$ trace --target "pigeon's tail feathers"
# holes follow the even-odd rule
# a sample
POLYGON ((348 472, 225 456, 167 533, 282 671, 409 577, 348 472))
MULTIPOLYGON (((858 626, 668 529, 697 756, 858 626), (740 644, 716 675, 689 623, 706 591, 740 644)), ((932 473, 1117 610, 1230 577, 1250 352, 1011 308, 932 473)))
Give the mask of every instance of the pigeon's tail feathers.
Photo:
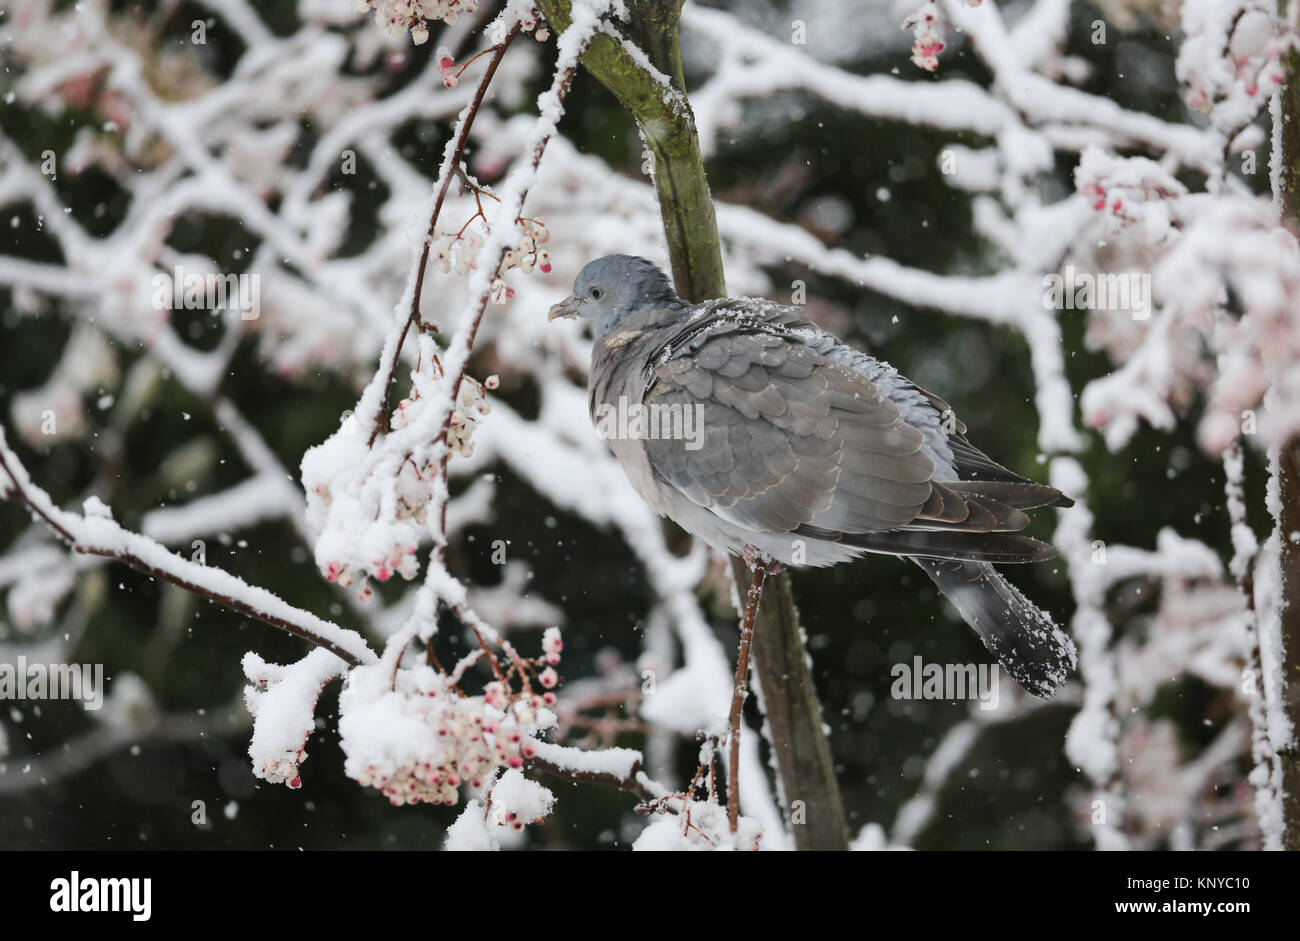
POLYGON ((1008 504, 1026 510, 1030 505, 1014 502, 1006 498, 1014 491, 1019 491, 1022 497, 1032 494, 1032 498, 1043 500, 1031 506, 1052 506, 1066 508, 1073 506, 1074 502, 1070 497, 1046 485, 1035 483, 994 461, 960 435, 948 435, 947 442, 953 455, 956 469, 964 487, 974 485, 987 494, 1008 504), (998 485, 1020 485, 1012 488, 998 488, 998 485), (1002 495, 996 495, 999 490, 1002 495))
MULTIPOLYGON (((907 528, 926 529, 946 529, 971 533, 1016 532, 1029 526, 1029 517, 1020 510, 996 497, 980 491, 962 489, 967 485, 934 481, 931 485, 930 497, 910 523, 907 528)), ((1021 500, 1034 498, 1020 496, 1021 500)), ((999 485, 1010 487, 1018 485, 999 485)))
POLYGON ((1040 562, 1055 558, 1059 552, 1051 544, 1023 535, 997 532, 979 533, 939 529, 929 530, 911 529, 861 533, 845 533, 826 530, 805 524, 795 529, 792 534, 837 542, 867 552, 896 555, 925 557, 946 560, 1008 564, 1040 562))
POLYGON ((1049 506, 1071 506, 1074 502, 1052 486, 1028 481, 1014 482, 975 481, 969 480, 956 482, 947 481, 942 482, 946 487, 965 497, 975 496, 1020 510, 1049 506))
POLYGON ((931 481, 930 496, 906 528, 926 530, 947 530, 972 533, 1017 532, 1027 527, 1030 521, 1024 510, 1047 506, 1069 505, 1072 501, 1051 486, 1025 481, 1016 482, 998 481, 936 481, 931 481))
POLYGON ((1074 642, 1053 622, 1050 616, 1038 608, 987 563, 950 561, 919 557, 913 559, 929 576, 944 595, 979 636, 989 651, 1020 686, 1036 696, 1049 699, 1077 664, 1074 642))

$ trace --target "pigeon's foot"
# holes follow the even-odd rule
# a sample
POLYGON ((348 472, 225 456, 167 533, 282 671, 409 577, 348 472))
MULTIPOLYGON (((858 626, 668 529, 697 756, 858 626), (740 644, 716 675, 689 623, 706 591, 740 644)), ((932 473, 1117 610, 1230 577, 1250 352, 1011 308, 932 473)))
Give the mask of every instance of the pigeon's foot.
POLYGON ((767 575, 776 574, 783 570, 784 564, 751 545, 744 545, 741 554, 751 572, 757 570, 761 564, 767 575))

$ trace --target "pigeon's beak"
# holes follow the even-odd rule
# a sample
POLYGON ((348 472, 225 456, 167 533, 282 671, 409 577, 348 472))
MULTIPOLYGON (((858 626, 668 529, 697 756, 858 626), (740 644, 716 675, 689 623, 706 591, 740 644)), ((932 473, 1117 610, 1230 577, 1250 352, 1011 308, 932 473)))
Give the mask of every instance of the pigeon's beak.
POLYGON ((571 295, 549 308, 548 321, 553 321, 560 318, 572 318, 578 315, 577 306, 581 300, 575 295, 571 295))

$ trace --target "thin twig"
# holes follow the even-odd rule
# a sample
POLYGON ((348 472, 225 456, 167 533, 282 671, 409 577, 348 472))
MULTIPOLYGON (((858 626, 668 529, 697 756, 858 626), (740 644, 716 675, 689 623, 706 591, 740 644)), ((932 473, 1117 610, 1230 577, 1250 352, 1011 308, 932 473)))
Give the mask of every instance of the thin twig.
MULTIPOLYGON (((457 376, 448 386, 454 401, 459 395, 460 385, 464 378, 473 345, 487 305, 488 294, 484 293, 479 298, 469 323, 465 343, 466 355, 462 358, 457 376)), ((555 87, 556 102, 563 103, 571 86, 579 63, 576 59, 559 77, 555 87)), ((444 448, 440 462, 438 476, 441 494, 447 492, 447 468, 451 453, 450 448, 444 448)), ((538 140, 531 156, 531 167, 535 171, 539 164, 551 137, 548 132, 538 140)), ((446 441, 454 408, 448 412, 437 440, 442 443, 446 441)), ((503 246, 496 257, 481 260, 493 270, 499 269, 504 251, 503 246)), ((444 497, 440 510, 440 532, 445 533, 447 502, 444 497)), ((434 548, 440 559, 445 549, 445 543, 440 542, 434 548)), ((526 189, 521 195, 519 206, 521 211, 527 195, 526 189)))
POLYGON ((400 334, 394 355, 384 382, 379 411, 369 441, 370 446, 384 430, 389 420, 388 393, 399 364, 402 347, 411 327, 419 321, 419 310, 425 273, 437 223, 451 183, 457 176, 455 170, 460 167, 473 123, 485 97, 488 88, 505 53, 520 31, 520 23, 515 23, 502 42, 493 48, 493 54, 460 126, 451 159, 450 172, 444 172, 431 214, 416 273, 416 280, 407 321, 400 334))
MULTIPOLYGON (((250 592, 261 595, 266 602, 286 612, 286 617, 258 609, 248 602, 150 561, 122 546, 97 545, 80 536, 57 518, 56 513, 69 521, 73 516, 57 510, 47 495, 29 481, 25 469, 7 446, 4 432, 0 427, 0 468, 8 479, 0 496, 26 506, 34 517, 46 525, 76 552, 100 556, 121 562, 142 573, 176 585, 246 616, 256 619, 328 650, 353 667, 373 661, 374 657, 360 635, 290 605, 264 589, 247 584, 250 592), (351 650, 313 628, 312 622, 355 638, 356 646, 351 650), (358 650, 371 654, 368 661, 358 650)), ((144 536, 125 530, 110 519, 96 520, 97 524, 110 526, 124 542, 137 541, 147 542, 165 557, 180 563, 177 569, 210 573, 219 578, 236 578, 224 570, 182 558, 144 536)))
POLYGON ((526 762, 526 766, 531 770, 557 778, 577 783, 593 783, 611 787, 634 794, 646 802, 656 801, 660 796, 643 783, 640 774, 640 761, 636 763, 629 774, 625 777, 602 771, 583 771, 562 767, 535 756, 526 762))

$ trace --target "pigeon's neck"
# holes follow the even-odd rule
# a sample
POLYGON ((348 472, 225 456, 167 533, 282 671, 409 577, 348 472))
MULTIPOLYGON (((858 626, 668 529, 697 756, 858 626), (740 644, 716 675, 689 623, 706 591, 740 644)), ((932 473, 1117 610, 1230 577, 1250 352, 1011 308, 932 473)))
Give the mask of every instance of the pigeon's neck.
POLYGON ((626 319, 597 337, 593 350, 589 383, 590 403, 593 409, 601 403, 616 403, 621 396, 637 396, 640 390, 632 387, 640 378, 646 362, 680 326, 683 318, 681 309, 672 311, 660 310, 636 321, 626 319))
POLYGON ((671 327, 680 323, 684 318, 685 303, 674 295, 654 300, 653 304, 643 304, 633 309, 620 311, 614 316, 603 322, 593 324, 593 334, 597 342, 606 341, 615 345, 626 345, 629 335, 671 327))

